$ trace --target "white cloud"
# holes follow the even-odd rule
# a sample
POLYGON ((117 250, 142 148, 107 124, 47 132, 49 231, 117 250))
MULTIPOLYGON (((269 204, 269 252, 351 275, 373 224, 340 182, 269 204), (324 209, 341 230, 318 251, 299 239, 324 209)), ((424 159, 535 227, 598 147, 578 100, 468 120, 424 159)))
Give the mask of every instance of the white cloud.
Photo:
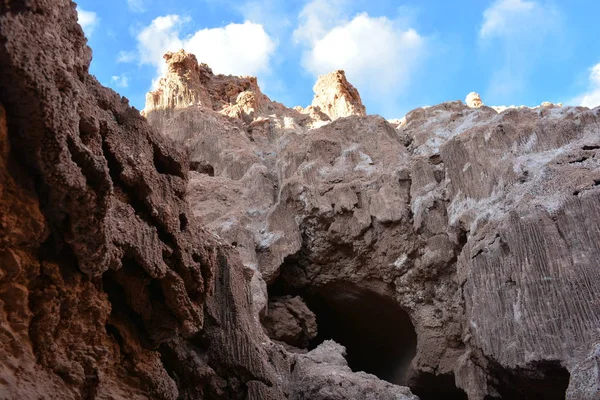
POLYGON ((90 37, 93 33, 94 29, 98 26, 99 22, 99 18, 95 12, 87 11, 78 6, 77 9, 78 21, 87 37, 90 37))
POLYGON ((129 85, 129 79, 127 75, 123 74, 122 74, 118 76, 112 76, 111 79, 111 83, 112 83, 116 86, 122 88, 127 88, 129 85))
POLYGON ((551 2, 519 0, 496 0, 483 13, 483 19, 479 32, 479 38, 489 62, 493 65, 490 86, 485 98, 496 98, 500 100, 507 100, 512 95, 524 89, 529 76, 538 65, 549 62, 545 57, 555 54, 559 54, 563 38, 563 28, 562 19, 559 11, 551 2))
POLYGON ((178 50, 183 47, 183 42, 179 37, 180 27, 186 20, 177 15, 169 15, 159 17, 153 20, 149 26, 143 29, 137 36, 139 61, 143 64, 154 64, 162 73, 166 72, 166 66, 162 58, 165 52, 178 50))
POLYGON ((146 11, 146 9, 145 0, 127 0, 127 3, 128 7, 131 11, 136 12, 142 13, 146 11))
POLYGON ((580 105, 585 107, 594 108, 600 105, 600 62, 590 69, 589 82, 588 90, 570 103, 580 105))
POLYGON ((524 18, 528 19, 534 17, 538 10, 535 9, 539 7, 535 2, 518 0, 498 0, 483 12, 484 21, 479 32, 481 37, 501 36, 513 33, 518 33, 522 28, 528 29, 515 23, 515 18, 520 19, 524 18))
POLYGON ((230 24, 222 28, 200 30, 184 42, 184 49, 196 55, 198 59, 209 64, 214 71, 225 74, 248 75, 257 75, 268 71, 270 58, 276 47, 276 43, 267 34, 262 25, 249 22, 241 24, 230 24))
POLYGON ((163 58, 164 53, 168 51, 176 51, 182 48, 191 53, 195 54, 199 62, 207 63, 215 73, 258 76, 270 72, 270 61, 276 47, 276 43, 265 31, 262 25, 249 22, 238 24, 232 23, 220 28, 203 29, 185 37, 181 37, 182 26, 191 20, 175 15, 168 15, 157 18, 137 35, 139 61, 144 64, 153 64, 161 75, 167 70, 163 58))
POLYGON ((379 105, 383 112, 395 115, 398 111, 398 98, 407 88, 414 74, 426 55, 427 40, 415 30, 404 26, 397 20, 392 20, 386 17, 372 17, 365 13, 360 13, 349 19, 344 16, 343 11, 344 0, 315 0, 307 4, 300 15, 300 24, 294 33, 294 40, 307 46, 303 59, 303 66, 315 76, 327 73, 337 69, 345 70, 349 81, 357 87, 363 98, 369 103, 379 105))

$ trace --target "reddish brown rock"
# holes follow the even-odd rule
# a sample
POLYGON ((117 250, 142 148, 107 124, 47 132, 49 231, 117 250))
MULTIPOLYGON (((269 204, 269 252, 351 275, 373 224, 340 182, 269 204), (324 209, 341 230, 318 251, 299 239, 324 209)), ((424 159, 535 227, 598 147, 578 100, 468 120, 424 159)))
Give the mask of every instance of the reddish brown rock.
MULTIPOLYGON (((27 2, 12 2, 0 4, 0 105, 0 157, 0 378, 0 399, 284 399, 304 393, 290 370, 295 357, 267 339, 255 317, 250 288, 254 271, 243 266, 233 250, 202 228, 187 205, 188 169, 187 154, 147 124, 146 120, 121 97, 102 86, 88 73, 91 54, 76 18, 75 4, 66 0, 53 1, 35 0, 27 2)), ((254 99, 224 82, 209 91, 214 106, 217 98, 235 98, 243 112, 254 99)), ((183 56, 172 73, 181 73, 191 66, 183 56)), ((377 378, 369 376, 358 384, 377 388, 377 378)), ((179 100, 173 90, 174 101, 158 102, 167 106, 166 114, 179 100)), ((209 164, 193 164, 195 170, 210 173, 209 164)))
POLYGON ((298 348, 308 348, 310 340, 315 338, 317 334, 317 327, 315 315, 308 308, 301 297, 283 296, 285 297, 270 297, 268 305, 268 310, 265 316, 261 321, 269 336, 273 339, 298 348))
POLYGON ((0 220, 1 301, 0 398, 13 399, 150 398, 154 399, 201 398, 235 398, 246 393, 252 380, 267 384, 282 397, 277 370, 287 371, 285 358, 267 364, 267 350, 258 345, 263 334, 253 321, 245 274, 235 259, 197 224, 186 202, 188 166, 185 155, 148 125, 143 117, 116 93, 100 86, 88 72, 91 53, 76 19, 75 5, 69 1, 46 2, 39 0, 24 4, 6 3, 0 7, 0 101, 5 107, 0 114, 1 163, 0 220))

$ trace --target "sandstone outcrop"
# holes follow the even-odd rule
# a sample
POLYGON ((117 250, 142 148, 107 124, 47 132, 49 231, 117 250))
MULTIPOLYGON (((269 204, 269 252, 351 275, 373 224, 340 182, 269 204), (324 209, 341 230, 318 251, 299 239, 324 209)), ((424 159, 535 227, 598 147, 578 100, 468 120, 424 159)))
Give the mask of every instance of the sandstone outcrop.
MULTIPOLYGON (((597 304, 598 270, 593 261, 598 257, 600 186, 598 109, 549 106, 497 110, 480 104, 474 109, 458 101, 414 110, 401 120, 388 122, 377 116, 330 114, 319 105, 326 118, 303 109, 262 111, 251 120, 204 107, 175 110, 160 131, 187 147, 191 160, 211 167, 212 174, 191 171, 188 198, 195 213, 213 233, 235 248, 245 266, 254 271, 252 287, 256 298, 255 317, 270 327, 268 299, 301 296, 316 317, 318 334, 306 347, 306 351, 331 338, 346 346, 348 363, 353 370, 370 372, 390 382, 408 386, 424 400, 444 395, 454 398, 564 398, 566 392, 583 398, 592 396, 599 375, 588 359, 600 341, 596 329, 600 320, 597 304)), ((301 327, 289 312, 281 319, 301 327)))
POLYGON ((314 98, 312 102, 312 107, 323 112, 332 120, 353 115, 366 116, 366 110, 362 102, 359 92, 347 79, 344 71, 338 70, 319 77, 313 89, 315 94, 314 98))

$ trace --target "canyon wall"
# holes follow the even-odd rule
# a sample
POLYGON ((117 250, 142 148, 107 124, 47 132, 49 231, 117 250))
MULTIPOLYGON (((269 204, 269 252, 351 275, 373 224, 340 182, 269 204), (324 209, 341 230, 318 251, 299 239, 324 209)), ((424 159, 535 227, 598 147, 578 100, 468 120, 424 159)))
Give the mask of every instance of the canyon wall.
POLYGON ((198 222, 188 204, 189 164, 186 152, 149 126, 143 116, 116 93, 102 86, 88 73, 91 57, 72 2, 35 0, 0 3, 0 212, 0 399, 212 399, 355 398, 362 393, 390 399, 414 399, 409 390, 378 380, 374 375, 352 373, 342 356, 344 349, 335 343, 307 354, 292 354, 271 343, 254 317, 249 282, 253 272, 243 265, 231 247, 221 243, 198 222), (310 375, 312 388, 302 383, 310 375), (318 362, 320 370, 309 367, 318 362))
POLYGON ((387 121, 377 116, 367 116, 358 94, 340 71, 319 78, 311 107, 288 109, 262 95, 254 79, 213 75, 210 70, 179 69, 179 65, 198 65, 194 56, 180 52, 164 56, 170 68, 157 91, 149 94, 144 114, 164 135, 187 147, 191 163, 188 199, 195 215, 226 244, 236 249, 244 265, 255 272, 252 281, 254 311, 273 340, 285 346, 311 348, 330 338, 346 346, 351 368, 371 372, 391 382, 407 385, 423 398, 452 393, 458 398, 565 398, 591 398, 597 394, 599 373, 593 361, 599 345, 598 247, 600 230, 599 109, 565 107, 549 103, 533 108, 486 107, 476 93, 469 94, 470 107, 459 101, 416 109, 401 120, 387 121))
POLYGON ((256 79, 217 75, 186 52, 167 53, 168 71, 140 114, 121 95, 101 86, 89 72, 91 53, 77 21, 74 3, 67 0, 35 0, 0 3, 0 399, 417 399, 456 398, 591 399, 598 398, 600 213, 600 109, 545 106, 500 110, 477 103, 473 109, 458 101, 414 110, 401 120, 391 121, 367 114, 357 91, 339 70, 319 79, 311 106, 290 109, 262 95, 256 79))

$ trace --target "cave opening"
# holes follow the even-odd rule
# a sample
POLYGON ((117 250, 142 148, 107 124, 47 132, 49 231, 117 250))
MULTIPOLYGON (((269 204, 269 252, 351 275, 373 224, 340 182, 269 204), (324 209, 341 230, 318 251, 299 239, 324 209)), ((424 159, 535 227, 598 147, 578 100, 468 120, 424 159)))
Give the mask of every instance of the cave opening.
POLYGON ((309 344, 309 349, 313 349, 326 340, 333 340, 346 347, 348 365, 354 372, 363 371, 377 376, 381 379, 397 384, 405 384, 411 361, 416 354, 417 336, 409 316, 394 300, 368 289, 346 282, 332 283, 321 287, 302 290, 294 290, 279 279, 269 289, 270 296, 286 294, 301 295, 311 311, 316 314, 318 334, 309 344))
POLYGON ((326 340, 334 340, 346 347, 348 365, 354 372, 363 371, 375 375, 379 378, 398 385, 407 386, 422 400, 432 400, 440 398, 451 400, 467 400, 467 394, 455 385, 454 377, 452 373, 442 375, 412 370, 411 363, 416 354, 417 334, 408 314, 393 298, 381 294, 377 291, 348 282, 337 282, 316 288, 307 285, 301 264, 297 259, 287 260, 282 267, 281 275, 268 286, 269 298, 288 295, 303 297, 309 309, 316 315, 318 335, 308 343, 310 351, 326 340))
POLYGON ((467 394, 461 389, 456 386, 454 374, 450 373, 446 374, 436 374, 424 372, 417 372, 408 379, 407 386, 409 386, 412 392, 422 400, 434 400, 438 399, 451 400, 468 400, 467 394))
POLYGON ((510 369, 503 367, 496 363, 491 363, 490 368, 490 384, 495 388, 497 392, 496 396, 487 396, 485 400, 510 399, 535 400, 564 400, 566 397, 566 392, 569 384, 570 374, 558 361, 539 361, 530 363, 525 367, 510 369))
POLYGON ((316 289, 307 293, 307 304, 317 317, 318 334, 311 344, 312 348, 328 339, 332 339, 346 347, 348 364, 353 371, 362 371, 370 373, 392 383, 405 384, 409 366, 416 353, 417 336, 409 316, 394 300, 369 290, 347 283, 334 283, 316 289))

